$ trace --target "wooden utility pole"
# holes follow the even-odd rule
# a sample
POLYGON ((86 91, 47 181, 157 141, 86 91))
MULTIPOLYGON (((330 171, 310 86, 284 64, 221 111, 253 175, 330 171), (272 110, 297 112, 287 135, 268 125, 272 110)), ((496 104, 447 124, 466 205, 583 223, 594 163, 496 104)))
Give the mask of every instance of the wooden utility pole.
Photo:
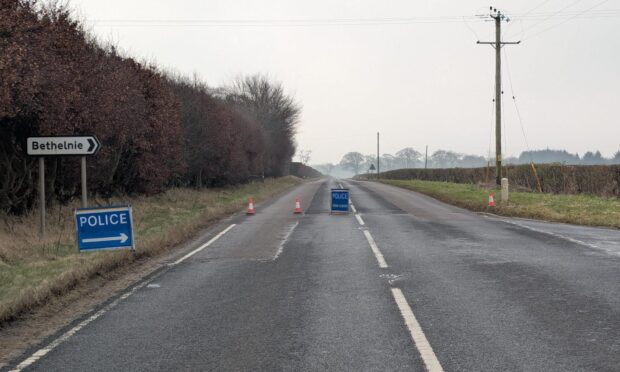
POLYGON ((501 46, 509 44, 519 44, 521 41, 513 42, 501 42, 501 22, 505 21, 509 23, 510 19, 496 9, 491 7, 491 12, 490 17, 495 20, 496 37, 494 42, 484 42, 478 41, 477 44, 486 44, 491 45, 495 48, 496 60, 495 82, 496 128, 496 181, 497 185, 501 185, 502 171, 502 160, 501 137, 501 94, 503 93, 501 87, 501 46))
POLYGON ((427 169, 428 157, 428 145, 426 145, 425 155, 425 159, 424 168, 427 169))
POLYGON ((379 145, 380 137, 379 132, 377 132, 377 179, 379 179, 380 171, 380 149, 379 145))

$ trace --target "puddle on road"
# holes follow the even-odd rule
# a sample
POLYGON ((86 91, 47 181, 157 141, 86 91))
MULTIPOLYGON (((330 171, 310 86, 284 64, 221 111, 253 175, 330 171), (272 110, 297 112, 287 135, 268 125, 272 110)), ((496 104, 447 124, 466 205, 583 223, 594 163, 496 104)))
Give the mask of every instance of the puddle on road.
POLYGON ((403 277, 403 275, 391 274, 381 274, 380 277, 384 279, 387 279, 390 285, 394 284, 394 282, 395 282, 403 277))

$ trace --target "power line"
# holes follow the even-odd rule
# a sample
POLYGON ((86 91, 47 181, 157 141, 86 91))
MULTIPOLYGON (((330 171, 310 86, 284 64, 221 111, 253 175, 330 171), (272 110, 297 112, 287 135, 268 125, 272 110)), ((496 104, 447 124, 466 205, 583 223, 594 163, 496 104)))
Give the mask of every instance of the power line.
POLYGON ((531 13, 535 10, 539 8, 547 3, 552 0, 544 0, 536 6, 532 8, 523 15, 520 17, 523 17, 530 14, 531 13))
POLYGON ((576 18, 581 15, 585 14, 591 10, 602 5, 603 4, 609 1, 610 0, 604 0, 600 2, 591 7, 586 9, 579 13, 574 16, 567 19, 562 22, 558 23, 540 31, 530 36, 526 37, 526 39, 530 39, 550 30, 554 28, 564 24, 576 18))
MULTIPOLYGON (((208 26, 216 27, 221 26, 256 26, 260 27, 313 26, 358 26, 418 24, 454 23, 467 22, 484 22, 488 21, 477 15, 458 16, 415 17, 382 17, 360 18, 320 18, 298 19, 92 19, 88 21, 100 25, 105 25, 127 27, 139 26, 144 27, 170 26, 185 27, 208 26)), ((570 5, 552 13, 532 13, 531 10, 522 14, 513 14, 513 18, 532 20, 540 20, 533 27, 552 18, 568 18, 572 19, 584 16, 584 12, 564 12, 562 11, 582 0, 576 0, 570 5)), ((620 9, 610 9, 593 12, 585 16, 591 18, 620 17, 620 9)))
POLYGON ((99 23, 130 24, 142 24, 147 25, 151 24, 208 25, 273 25, 277 26, 282 25, 319 25, 380 24, 421 23, 430 23, 461 22, 464 17, 475 20, 480 18, 475 16, 443 16, 439 17, 383 17, 361 18, 320 18, 298 19, 175 19, 93 19, 92 22, 99 23))
POLYGON ((566 6, 544 18, 540 21, 531 26, 527 29, 524 31, 527 31, 552 18, 558 15, 559 15, 565 10, 573 6, 582 1, 583 0, 575 0, 566 6))
POLYGON ((510 85, 511 93, 512 98, 515 109, 523 136, 526 147, 531 156, 530 147, 527 138, 522 119, 519 108, 517 104, 512 81, 508 58, 506 50, 504 50, 504 55, 506 62, 506 68, 508 75, 510 85))

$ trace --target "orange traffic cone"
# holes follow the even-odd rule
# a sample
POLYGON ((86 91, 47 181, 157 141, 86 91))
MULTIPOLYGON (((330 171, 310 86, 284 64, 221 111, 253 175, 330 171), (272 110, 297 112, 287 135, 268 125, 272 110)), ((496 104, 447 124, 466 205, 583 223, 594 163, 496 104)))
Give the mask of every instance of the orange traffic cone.
POLYGON ((247 215, 254 215, 254 205, 253 198, 249 198, 248 202, 247 215))
POLYGON ((489 198, 488 205, 489 207, 493 207, 495 206, 494 197, 493 193, 491 193, 493 192, 489 193, 489 198))
POLYGON ((298 196, 295 200, 295 205, 294 214, 301 214, 302 212, 300 203, 300 199, 298 196))

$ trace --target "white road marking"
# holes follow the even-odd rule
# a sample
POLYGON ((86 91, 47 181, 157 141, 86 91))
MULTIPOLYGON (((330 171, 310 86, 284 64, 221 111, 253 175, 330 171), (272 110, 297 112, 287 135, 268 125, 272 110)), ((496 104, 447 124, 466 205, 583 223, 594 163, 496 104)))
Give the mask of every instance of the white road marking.
POLYGON ((368 230, 364 230, 363 232, 366 237, 371 248, 378 262, 380 268, 388 268, 388 266, 382 254, 372 236, 368 230))
MULTIPOLYGON (((602 249, 596 245, 589 243, 576 239, 563 235, 548 231, 539 229, 532 227, 516 222, 508 220, 502 219, 496 219, 502 222, 513 225, 532 231, 540 233, 545 234, 558 238, 566 240, 573 243, 595 249, 602 249)), ((489 219, 495 219, 488 216, 484 216, 489 219)))
POLYGON ((361 226, 364 226, 365 224, 363 220, 359 214, 355 214, 355 216, 358 222, 361 226))
POLYGON ((350 205, 351 207, 351 211, 352 209, 353 213, 357 213, 357 211, 354 205, 351 203, 350 205))
POLYGON ((83 328, 116 306, 121 302, 133 294, 138 290, 142 288, 157 277, 163 272, 135 286, 128 292, 124 294, 106 306, 63 334, 45 347, 40 349, 19 364, 9 372, 19 372, 35 363, 41 358, 57 347, 62 343, 67 340, 83 328))
POLYGON ((284 247, 294 230, 298 225, 300 221, 298 221, 294 223, 286 234, 281 243, 272 261, 275 261, 283 251, 284 247))
POLYGON ((417 320, 414 315, 412 310, 402 292, 399 288, 391 288, 392 294, 399 309, 416 347, 419 352, 428 372, 443 372, 443 369, 417 320))
POLYGON ((169 264, 169 266, 173 266, 178 264, 197 253, 204 249, 212 244, 225 234, 235 226, 236 226, 236 224, 232 224, 224 230, 219 233, 211 239, 206 243, 172 263, 169 264))
MULTIPOLYGON (((102 316, 102 315, 116 306, 122 301, 133 295, 136 291, 146 286, 163 272, 133 287, 130 291, 125 293, 121 296, 102 309, 98 311, 69 330, 45 347, 40 349, 19 364, 12 370, 9 372, 19 372, 35 363, 44 356, 64 342, 90 323, 102 316)), ((231 225, 201 246, 173 263, 169 264, 169 266, 175 265, 181 262, 195 254, 212 244, 236 225, 237 224, 231 224, 231 225)), ((159 286, 159 285, 153 283, 152 287, 159 286)))

